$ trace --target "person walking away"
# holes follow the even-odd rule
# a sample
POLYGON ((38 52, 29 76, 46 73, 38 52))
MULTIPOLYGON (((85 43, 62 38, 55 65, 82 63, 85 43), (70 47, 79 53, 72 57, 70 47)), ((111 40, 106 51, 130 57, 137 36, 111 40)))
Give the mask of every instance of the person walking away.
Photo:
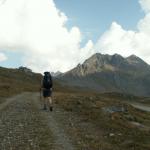
POLYGON ((52 77, 50 73, 51 72, 44 72, 44 75, 42 83, 42 89, 44 101, 44 108, 42 109, 47 110, 47 104, 48 106, 50 111, 53 111, 52 100, 52 90, 53 84, 52 77))

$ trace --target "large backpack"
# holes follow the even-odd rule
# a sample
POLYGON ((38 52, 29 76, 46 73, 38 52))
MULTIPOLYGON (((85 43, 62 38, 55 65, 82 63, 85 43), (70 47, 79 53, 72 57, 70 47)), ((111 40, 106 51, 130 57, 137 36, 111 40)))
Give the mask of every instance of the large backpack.
POLYGON ((53 88, 52 87, 52 78, 50 73, 49 72, 45 72, 44 74, 43 81, 43 87, 47 89, 53 88))

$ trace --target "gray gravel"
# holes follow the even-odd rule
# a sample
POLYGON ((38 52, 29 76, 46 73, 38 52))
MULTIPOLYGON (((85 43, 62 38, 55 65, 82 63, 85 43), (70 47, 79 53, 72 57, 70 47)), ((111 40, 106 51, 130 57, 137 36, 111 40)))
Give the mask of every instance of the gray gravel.
POLYGON ((63 127, 54 119, 57 115, 56 111, 52 112, 46 111, 41 110, 41 103, 37 94, 27 93, 26 93, 7 99, 4 103, 0 105, 0 150, 73 150, 75 149, 71 142, 70 138, 68 136, 63 129, 63 127))

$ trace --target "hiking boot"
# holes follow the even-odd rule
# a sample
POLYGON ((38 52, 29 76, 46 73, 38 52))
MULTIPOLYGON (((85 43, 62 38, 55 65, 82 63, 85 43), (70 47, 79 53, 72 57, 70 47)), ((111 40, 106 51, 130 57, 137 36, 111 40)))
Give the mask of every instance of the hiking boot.
POLYGON ((49 108, 50 111, 53 111, 53 107, 51 105, 49 108))
POLYGON ((43 110, 47 110, 46 104, 45 106, 44 104, 43 110))

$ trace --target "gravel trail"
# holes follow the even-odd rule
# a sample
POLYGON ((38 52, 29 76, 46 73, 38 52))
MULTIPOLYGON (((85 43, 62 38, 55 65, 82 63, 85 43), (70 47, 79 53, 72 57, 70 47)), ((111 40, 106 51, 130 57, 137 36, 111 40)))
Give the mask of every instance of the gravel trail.
POLYGON ((61 113, 60 110, 55 110, 52 112, 40 110, 42 106, 37 93, 24 93, 19 95, 18 95, 11 98, 8 98, 5 102, 0 105, 0 150, 75 150, 75 148, 72 143, 69 137, 60 122, 57 121, 57 116, 61 113))
POLYGON ((129 102, 129 104, 130 104, 134 107, 141 110, 145 111, 150 112, 150 106, 147 106, 143 104, 139 103, 135 103, 129 102))

